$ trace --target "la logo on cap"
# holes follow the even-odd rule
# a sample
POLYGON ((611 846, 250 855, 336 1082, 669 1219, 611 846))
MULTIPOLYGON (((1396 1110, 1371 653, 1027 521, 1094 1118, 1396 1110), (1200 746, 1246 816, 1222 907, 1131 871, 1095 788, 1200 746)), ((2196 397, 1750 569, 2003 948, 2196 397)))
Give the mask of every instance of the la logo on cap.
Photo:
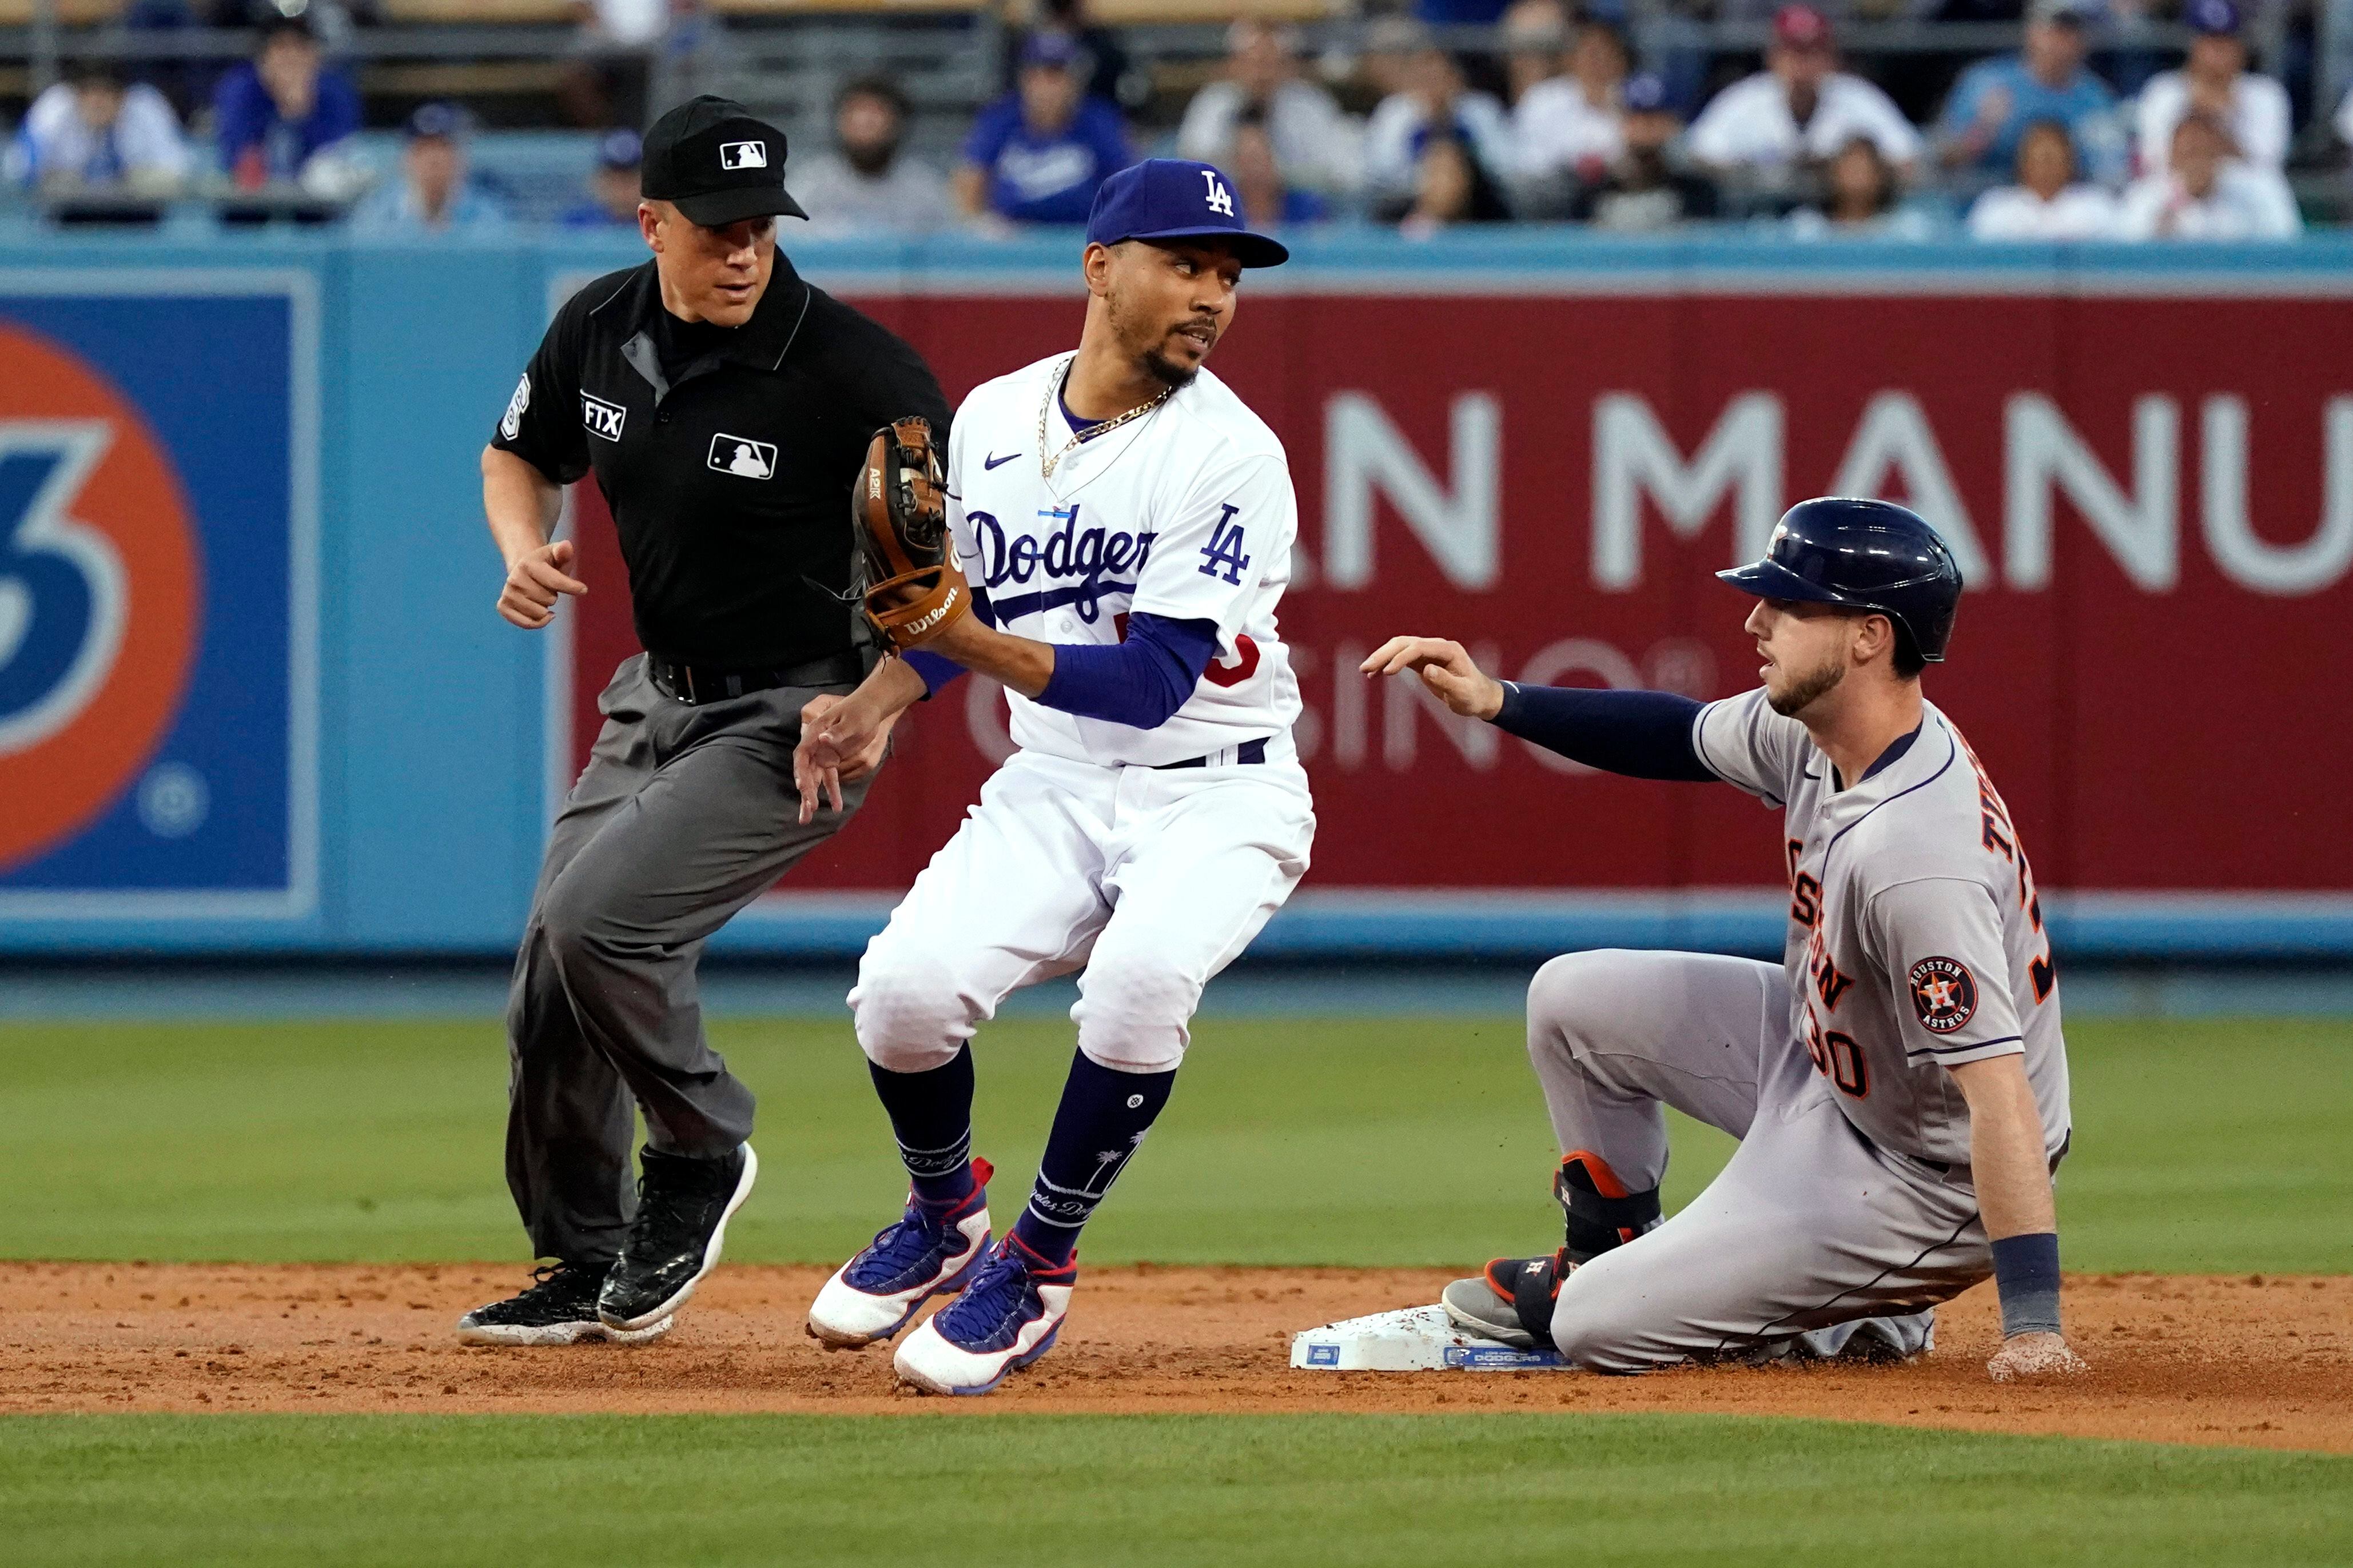
POLYGON ((1207 183, 1207 202, 1210 210, 1227 216, 1236 216, 1230 194, 1214 171, 1205 169, 1200 171, 1207 183))
POLYGON ((719 149, 723 171, 731 172, 768 168, 768 160, 765 142, 760 141, 745 141, 723 143, 719 149))

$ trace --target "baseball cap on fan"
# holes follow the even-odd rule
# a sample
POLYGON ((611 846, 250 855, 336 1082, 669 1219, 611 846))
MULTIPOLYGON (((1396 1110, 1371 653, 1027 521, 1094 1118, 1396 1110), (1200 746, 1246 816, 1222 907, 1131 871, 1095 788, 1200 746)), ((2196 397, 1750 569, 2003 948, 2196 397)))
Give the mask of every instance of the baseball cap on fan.
POLYGON ((2091 20, 2090 12, 2094 0, 2031 0, 2026 11, 2027 21, 2038 23, 2075 26, 2080 29, 2088 26, 2091 20))
POLYGON ((1288 260, 1288 248, 1271 237, 1249 230, 1225 175, 1208 163, 1178 159, 1147 159, 1112 174, 1099 186, 1088 221, 1086 241, 1109 246, 1131 239, 1148 241, 1211 240, 1224 242, 1243 268, 1271 267, 1288 260))
POLYGON ((1773 21, 1773 37, 1776 43, 1785 47, 1808 51, 1827 50, 1831 44, 1831 26, 1824 14, 1808 4, 1783 5, 1775 14, 1773 21))
POLYGON ((807 218, 807 213, 784 189, 786 140, 781 132, 753 116, 744 104, 703 94, 667 111, 645 135, 642 146, 641 191, 646 199, 670 201, 691 221, 707 227, 722 227, 751 218, 783 215, 807 218))
POLYGON ((2242 29, 2242 18, 2238 6, 2230 0, 2192 0, 2182 14, 2185 23, 2195 33, 2207 36, 2237 36, 2242 29))

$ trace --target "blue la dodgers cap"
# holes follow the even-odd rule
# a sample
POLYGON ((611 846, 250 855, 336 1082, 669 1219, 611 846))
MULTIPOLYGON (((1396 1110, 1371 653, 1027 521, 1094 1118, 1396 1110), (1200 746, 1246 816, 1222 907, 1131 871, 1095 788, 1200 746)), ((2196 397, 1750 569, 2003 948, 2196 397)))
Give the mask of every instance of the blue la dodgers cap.
POLYGON ((2184 12, 2184 20, 2194 33, 2210 36, 2235 36, 2241 31, 2242 20, 2239 7, 2230 0, 2192 0, 2184 12))
POLYGON ((1126 240, 1160 241, 1200 240, 1223 242, 1243 267, 1271 267, 1288 260, 1288 248, 1274 238, 1249 230, 1226 176, 1208 163, 1179 159, 1147 159, 1109 176, 1098 189, 1087 225, 1086 240, 1109 246, 1126 240))
POLYGON ((470 127, 470 120, 465 111, 454 103, 437 100, 424 103, 414 110, 404 124, 405 133, 408 140, 458 140, 470 127))

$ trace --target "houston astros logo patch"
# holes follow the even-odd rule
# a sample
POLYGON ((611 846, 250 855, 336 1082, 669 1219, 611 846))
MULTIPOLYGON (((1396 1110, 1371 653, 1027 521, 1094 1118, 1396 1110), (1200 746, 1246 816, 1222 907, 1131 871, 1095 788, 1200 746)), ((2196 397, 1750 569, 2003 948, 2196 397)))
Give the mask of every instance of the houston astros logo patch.
POLYGON ((1924 1027, 1938 1035, 1947 1035, 1964 1026, 1973 1016, 1977 1003, 1977 986, 1967 966, 1949 957, 1933 956, 1913 965, 1908 975, 1915 1014, 1924 1027))

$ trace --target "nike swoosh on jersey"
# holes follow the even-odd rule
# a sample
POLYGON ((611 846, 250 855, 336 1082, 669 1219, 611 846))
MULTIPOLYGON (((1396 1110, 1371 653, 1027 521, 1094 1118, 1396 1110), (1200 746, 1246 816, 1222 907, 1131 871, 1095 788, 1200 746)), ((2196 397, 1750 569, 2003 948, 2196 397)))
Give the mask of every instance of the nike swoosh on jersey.
POLYGON ((1011 460, 1021 454, 1018 452, 1001 457, 988 456, 984 458, 984 469, 991 469, 1011 460))

